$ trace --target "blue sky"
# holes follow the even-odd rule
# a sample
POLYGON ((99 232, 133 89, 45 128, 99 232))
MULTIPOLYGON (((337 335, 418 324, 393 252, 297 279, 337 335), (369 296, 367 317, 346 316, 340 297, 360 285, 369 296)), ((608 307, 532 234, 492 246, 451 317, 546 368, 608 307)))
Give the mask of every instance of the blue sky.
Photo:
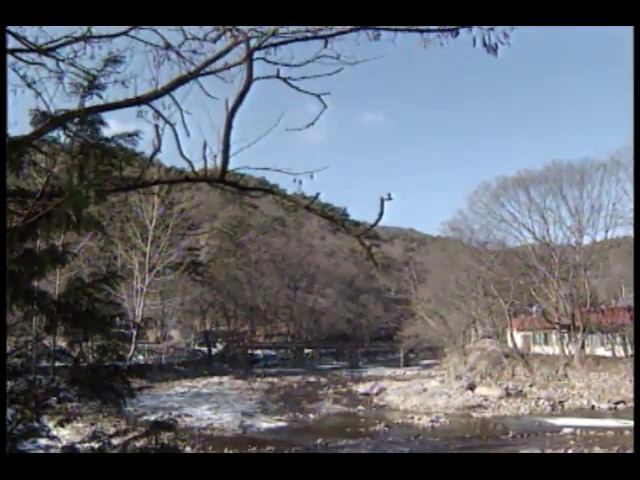
POLYGON ((318 127, 304 134, 275 135, 247 153, 244 161, 253 156, 273 159, 273 164, 302 168, 329 166, 307 189, 321 191, 324 199, 348 208, 354 218, 371 219, 376 216, 378 195, 391 191, 395 199, 390 205, 383 224, 414 228, 428 233, 437 233, 441 224, 465 203, 466 197, 481 181, 529 167, 536 167, 552 159, 607 155, 632 141, 633 98, 632 29, 617 27, 522 27, 515 32, 511 46, 496 59, 471 46, 464 38, 445 47, 424 50, 408 39, 393 47, 369 45, 372 55, 383 49, 389 53, 385 58, 356 67, 327 82, 332 93, 329 99, 330 109, 318 127))
MULTIPOLYGON (((280 128, 254 147, 235 158, 234 165, 271 166, 301 170, 329 167, 303 186, 309 193, 321 192, 324 200, 347 208, 354 218, 371 221, 377 213, 378 196, 390 192, 395 196, 383 224, 413 228, 436 235, 442 222, 464 205, 467 195, 482 181, 561 158, 566 159, 607 155, 632 142, 633 70, 631 27, 521 27, 513 34, 512 44, 496 59, 471 46, 470 40, 463 37, 447 46, 423 49, 415 39, 401 39, 397 44, 365 43, 357 48, 358 55, 386 55, 381 59, 348 69, 336 77, 315 83, 320 89, 330 91, 328 111, 317 126, 298 134, 283 129, 311 118, 317 107, 310 99, 266 83, 253 90, 240 115, 235 139, 251 139, 265 130, 281 114, 285 114, 280 128)), ((213 130, 201 127, 216 121, 215 113, 205 111, 196 93, 184 100, 192 115, 190 121, 201 135, 211 136, 213 130)), ((122 112, 109 118, 115 128, 136 125, 131 113, 122 112)), ((293 189, 291 178, 271 174, 270 179, 293 189)), ((170 150, 163 157, 164 162, 179 164, 170 150)))

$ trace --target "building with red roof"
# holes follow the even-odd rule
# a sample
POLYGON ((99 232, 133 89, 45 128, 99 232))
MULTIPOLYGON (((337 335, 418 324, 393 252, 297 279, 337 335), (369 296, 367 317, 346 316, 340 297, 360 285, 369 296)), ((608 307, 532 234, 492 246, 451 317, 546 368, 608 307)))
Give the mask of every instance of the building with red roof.
MULTIPOLYGON (((634 316, 633 297, 629 297, 618 301, 611 305, 587 310, 581 318, 575 320, 575 328, 580 328, 583 321, 587 333, 584 352, 588 355, 614 357, 627 357, 633 355, 634 350, 633 333, 634 316)), ((573 353, 573 344, 570 340, 571 325, 565 321, 546 317, 538 312, 530 315, 522 315, 512 319, 512 330, 508 336, 509 347, 514 348, 514 342, 522 353, 557 355, 573 353)))

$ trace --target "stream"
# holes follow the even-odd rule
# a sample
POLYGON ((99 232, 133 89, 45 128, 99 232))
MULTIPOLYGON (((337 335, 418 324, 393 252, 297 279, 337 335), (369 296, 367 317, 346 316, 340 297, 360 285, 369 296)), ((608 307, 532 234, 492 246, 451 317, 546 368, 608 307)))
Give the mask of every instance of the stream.
POLYGON ((260 451, 283 452, 341 452, 348 453, 371 452, 407 453, 444 452, 526 452, 579 450, 594 447, 608 451, 633 451, 633 410, 605 412, 586 410, 565 412, 561 415, 477 418, 470 415, 448 416, 449 423, 435 428, 418 428, 402 422, 404 413, 374 407, 357 394, 335 394, 336 387, 349 382, 344 377, 327 375, 309 378, 302 376, 285 383, 239 380, 226 377, 174 382, 163 390, 141 392, 130 409, 145 421, 170 417, 178 420, 180 433, 194 452, 233 452, 260 451))
POLYGON ((621 448, 632 450, 633 446, 632 428, 603 429, 601 434, 594 434, 597 429, 584 429, 580 435, 574 432, 565 433, 562 428, 541 425, 537 418, 513 417, 482 419, 460 416, 451 418, 450 424, 431 429, 416 428, 388 420, 394 416, 383 410, 365 413, 347 412, 329 414, 316 418, 257 431, 234 434, 209 434, 187 429, 182 431, 193 438, 197 452, 234 452, 261 451, 284 452, 351 453, 454 453, 458 452, 497 453, 541 452, 541 451, 598 447, 608 451, 617 451, 621 448))
POLYGON ((541 427, 535 423, 522 418, 482 419, 453 417, 450 424, 430 430, 415 428, 383 421, 384 426, 382 432, 376 427, 380 418, 385 418, 385 412, 380 411, 377 419, 349 414, 335 414, 298 428, 283 428, 264 434, 273 439, 286 439, 291 442, 307 445, 300 451, 359 453, 364 452, 415 453, 476 452, 480 453, 503 452, 518 452, 530 450, 555 449, 572 446, 578 442, 596 444, 602 448, 617 447, 624 438, 622 429, 617 435, 590 438, 558 433, 557 429, 541 427), (514 436, 509 427, 513 423, 519 423, 518 433, 514 436))

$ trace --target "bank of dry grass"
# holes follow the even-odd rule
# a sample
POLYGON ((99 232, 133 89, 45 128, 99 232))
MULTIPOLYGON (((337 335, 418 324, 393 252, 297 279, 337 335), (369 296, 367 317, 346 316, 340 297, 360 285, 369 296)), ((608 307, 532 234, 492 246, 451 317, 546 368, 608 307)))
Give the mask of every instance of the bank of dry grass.
POLYGON ((558 357, 542 356, 531 356, 524 361, 512 354, 507 354, 492 346, 471 348, 466 355, 449 355, 438 366, 418 372, 410 376, 398 375, 362 382, 356 387, 361 391, 374 391, 378 393, 372 401, 376 404, 405 412, 415 423, 433 425, 435 420, 449 415, 465 413, 483 417, 540 414, 582 409, 602 410, 630 408, 634 405, 633 390, 633 359, 586 358, 580 367, 576 367, 558 357))

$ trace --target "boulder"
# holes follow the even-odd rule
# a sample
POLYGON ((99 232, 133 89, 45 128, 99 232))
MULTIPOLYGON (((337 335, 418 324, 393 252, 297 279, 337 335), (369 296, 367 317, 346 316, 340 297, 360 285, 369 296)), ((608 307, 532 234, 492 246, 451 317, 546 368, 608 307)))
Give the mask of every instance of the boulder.
POLYGON ((519 386, 515 385, 507 385, 505 388, 508 397, 522 397, 526 396, 526 394, 523 388, 519 386))
POLYGON ((68 444, 70 445, 65 445, 61 448, 60 453, 81 453, 80 449, 75 445, 73 444, 68 444))
POLYGON ((486 386, 480 385, 475 388, 474 393, 478 396, 499 399, 503 398, 507 396, 507 392, 503 388, 496 386, 486 386))
POLYGON ((178 429, 178 423, 176 419, 170 418, 159 418, 151 421, 148 426, 148 433, 175 433, 178 429))
POLYGON ((469 381, 465 383, 464 390, 473 392, 476 390, 477 386, 474 381, 469 381))
POLYGON ((374 383, 369 385, 365 385, 357 389, 357 391, 360 395, 369 396, 378 396, 386 391, 386 387, 385 387, 379 383, 374 383))
POLYGON ((432 417, 428 419, 428 423, 431 424, 440 424, 445 423, 445 418, 439 415, 433 415, 432 417))
POLYGON ((627 402, 623 400, 616 400, 614 401, 609 401, 607 408, 609 410, 616 410, 623 409, 627 407, 627 402))

